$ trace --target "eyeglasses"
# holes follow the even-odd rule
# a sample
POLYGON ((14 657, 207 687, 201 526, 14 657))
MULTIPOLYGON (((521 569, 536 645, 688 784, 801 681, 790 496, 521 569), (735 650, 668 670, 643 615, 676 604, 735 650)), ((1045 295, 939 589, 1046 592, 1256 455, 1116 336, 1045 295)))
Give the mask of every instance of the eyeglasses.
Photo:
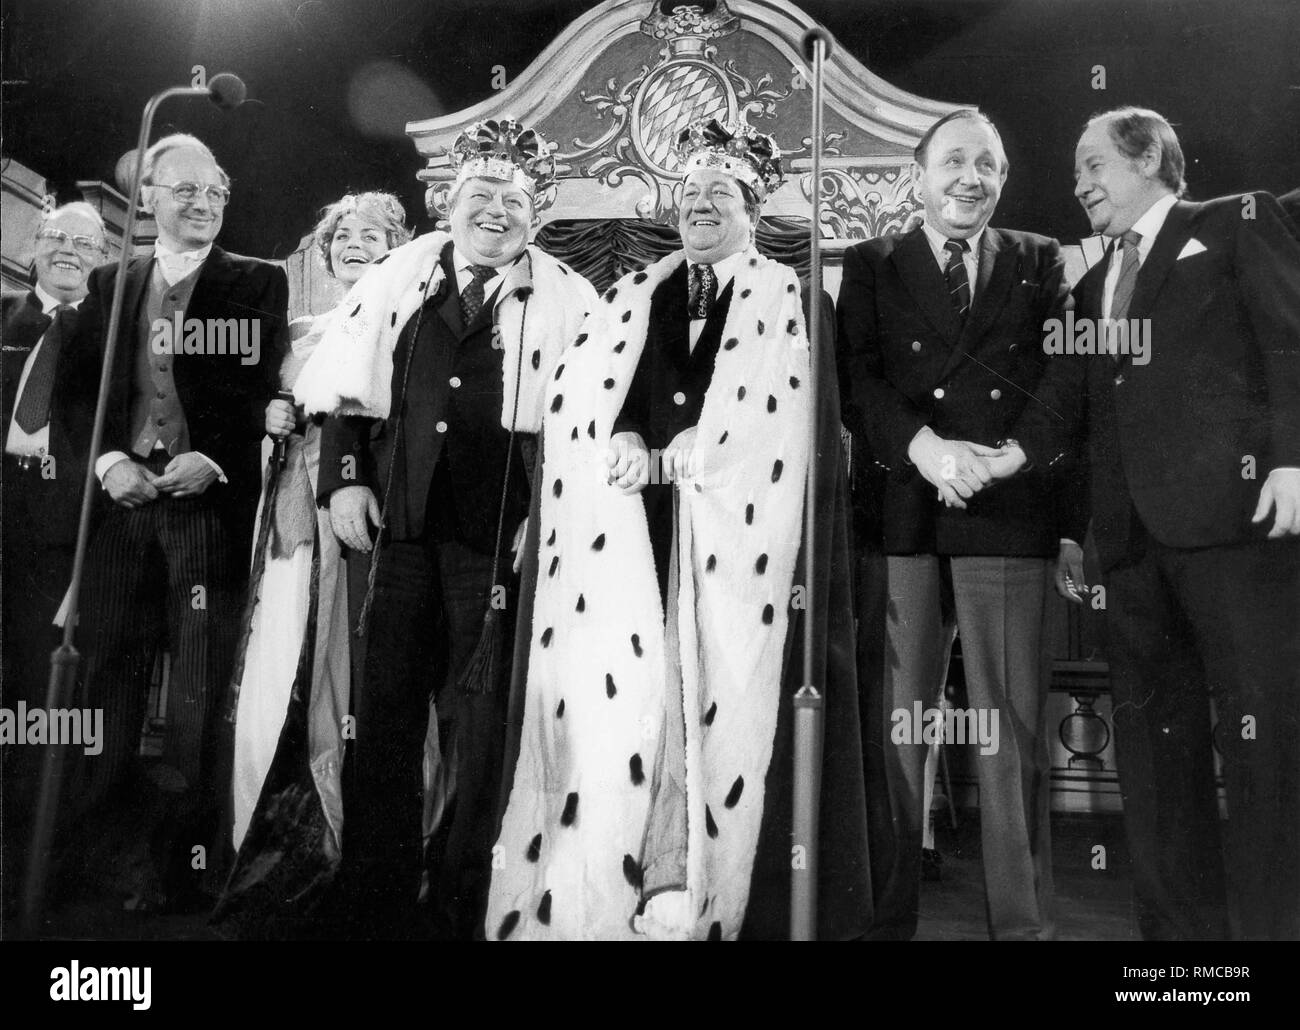
POLYGON ((103 241, 99 238, 85 235, 71 235, 61 230, 53 228, 41 228, 36 235, 38 240, 53 240, 58 248, 70 241, 75 249, 81 253, 90 255, 103 253, 105 249, 103 241))
POLYGON ((223 186, 212 184, 206 185, 190 181, 181 181, 170 185, 148 184, 154 188, 170 190, 173 197, 179 204, 193 204, 198 200, 200 193, 205 194, 210 205, 214 208, 223 208, 230 198, 230 190, 223 186))

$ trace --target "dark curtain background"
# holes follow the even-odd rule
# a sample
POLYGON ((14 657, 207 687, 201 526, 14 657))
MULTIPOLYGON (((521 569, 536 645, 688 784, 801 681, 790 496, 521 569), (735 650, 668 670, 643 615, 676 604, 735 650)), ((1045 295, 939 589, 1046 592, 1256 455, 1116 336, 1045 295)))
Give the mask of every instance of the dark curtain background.
MULTIPOLYGON (((558 220, 542 227, 535 240, 541 249, 565 262, 589 280, 598 290, 603 291, 628 272, 642 268, 681 247, 680 235, 674 227, 636 219, 613 219, 609 220, 558 220)), ((810 275, 809 219, 774 217, 762 219, 757 229, 756 244, 760 253, 793 267, 802 279, 810 275)))

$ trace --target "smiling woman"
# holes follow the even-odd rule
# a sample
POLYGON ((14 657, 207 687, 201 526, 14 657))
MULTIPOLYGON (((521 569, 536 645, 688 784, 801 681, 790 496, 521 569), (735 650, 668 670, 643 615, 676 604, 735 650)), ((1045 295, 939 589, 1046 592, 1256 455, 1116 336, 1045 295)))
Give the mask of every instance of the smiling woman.
POLYGON ((405 213, 399 201, 392 194, 381 192, 365 192, 360 194, 348 194, 325 208, 313 232, 315 243, 328 272, 343 284, 350 286, 358 280, 370 264, 388 250, 405 242, 411 237, 405 226, 405 213))
MULTIPOLYGON (((350 654, 346 608, 346 570, 327 512, 318 512, 315 501, 320 457, 320 426, 301 419, 291 400, 275 399, 267 407, 263 459, 267 472, 260 517, 263 522, 250 585, 250 612, 238 662, 233 782, 235 869, 213 922, 227 936, 257 936, 282 919, 303 915, 318 901, 340 857, 342 740, 337 729, 348 712, 350 654), (283 459, 277 470, 269 460, 273 441, 283 441, 283 459), (261 891, 293 902, 268 902, 261 891)), ((384 254, 410 239, 400 201, 390 193, 369 192, 344 196, 324 209, 313 236, 328 272, 349 288, 384 254)), ((281 389, 291 395, 301 370, 324 333, 347 306, 346 302, 330 313, 296 320, 291 326, 292 350, 280 368, 281 389)))

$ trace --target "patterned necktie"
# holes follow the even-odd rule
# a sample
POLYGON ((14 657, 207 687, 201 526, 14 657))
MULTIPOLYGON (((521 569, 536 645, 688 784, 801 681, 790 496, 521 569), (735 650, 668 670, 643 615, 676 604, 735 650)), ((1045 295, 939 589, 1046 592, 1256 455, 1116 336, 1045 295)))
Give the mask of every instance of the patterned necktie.
POLYGON ((460 301, 464 323, 468 327, 475 322, 483 308, 485 297, 484 287, 487 280, 493 277, 498 272, 495 267, 475 264, 470 266, 472 280, 460 294, 460 301))
POLYGON ((712 265, 704 264, 696 264, 690 267, 688 306, 691 320, 707 318, 717 297, 717 277, 712 265))
POLYGON ((970 249, 967 241, 963 239, 950 239, 943 245, 949 256, 944 273, 948 291, 959 320, 964 320, 971 305, 971 293, 969 280, 963 254, 970 249))
POLYGON ((63 340, 69 326, 73 308, 69 305, 60 305, 43 337, 29 373, 23 392, 15 413, 15 419, 19 427, 27 434, 36 432, 48 423, 56 368, 63 340))
POLYGON ((1110 317, 1116 320, 1126 318, 1140 268, 1139 245, 1142 239, 1141 235, 1129 229, 1121 237, 1121 265, 1112 300, 1110 317))
MULTIPOLYGON (((1114 327, 1116 323, 1126 320, 1140 267, 1140 259, 1138 247, 1142 237, 1131 229, 1122 234, 1120 241, 1121 264, 1112 299, 1110 314, 1111 325, 1108 331, 1108 336, 1118 332, 1114 327)), ((1113 347, 1111 356, 1118 361, 1122 357, 1118 347, 1113 347)))

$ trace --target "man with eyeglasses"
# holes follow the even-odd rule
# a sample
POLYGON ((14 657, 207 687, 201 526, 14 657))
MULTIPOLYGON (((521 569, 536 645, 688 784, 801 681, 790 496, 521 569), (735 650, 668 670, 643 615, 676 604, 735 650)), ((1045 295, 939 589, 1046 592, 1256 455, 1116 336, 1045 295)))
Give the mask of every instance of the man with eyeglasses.
MULTIPOLYGON (((49 672, 49 656, 59 639, 52 622, 69 580, 93 409, 78 403, 78 395, 68 390, 68 347, 92 268, 106 258, 104 223, 92 206, 79 202, 59 207, 44 216, 34 237, 35 283, 31 291, 3 296, 2 405, 0 419, 4 435, 3 474, 3 678, 0 682, 0 701, 6 709, 42 705, 49 672)), ((17 844, 33 798, 40 749, 12 747, 4 756, 4 823, 7 841, 17 844)), ((5 863, 5 884, 22 882, 17 861, 5 863)))
MULTIPOLYGON (((150 146, 144 158, 142 207, 155 218, 159 235, 153 252, 128 264, 123 317, 111 379, 103 441, 94 468, 111 503, 90 545, 81 608, 88 706, 104 708, 104 752, 87 761, 79 802, 98 807, 127 782, 136 754, 155 660, 165 645, 171 656, 162 760, 149 770, 166 814, 152 841, 156 882, 145 884, 126 905, 177 908, 202 902, 216 884, 191 867, 192 848, 204 845, 209 878, 219 871, 216 718, 232 666, 258 493, 264 408, 275 391, 289 293, 285 271, 265 261, 229 254, 215 244, 229 196, 229 179, 202 140, 173 134, 150 146), (259 342, 252 355, 227 345, 231 331, 259 342), (161 330, 183 324, 184 343, 161 330)), ((116 269, 109 266, 93 274, 76 343, 87 352, 78 367, 98 374, 116 269)))

